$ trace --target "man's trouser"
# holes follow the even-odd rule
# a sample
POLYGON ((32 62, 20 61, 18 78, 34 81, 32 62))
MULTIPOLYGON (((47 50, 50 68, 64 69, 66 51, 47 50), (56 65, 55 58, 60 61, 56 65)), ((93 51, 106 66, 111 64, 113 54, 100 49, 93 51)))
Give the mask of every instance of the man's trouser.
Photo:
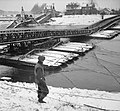
POLYGON ((39 100, 43 100, 47 95, 49 92, 48 88, 45 82, 44 81, 40 81, 38 84, 38 89, 37 93, 38 91, 38 96, 39 100))

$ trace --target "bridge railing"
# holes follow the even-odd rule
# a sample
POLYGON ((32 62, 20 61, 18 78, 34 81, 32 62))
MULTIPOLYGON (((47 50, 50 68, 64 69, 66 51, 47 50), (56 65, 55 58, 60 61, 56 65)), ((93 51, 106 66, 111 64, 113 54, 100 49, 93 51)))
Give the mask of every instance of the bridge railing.
POLYGON ((54 37, 52 36, 59 38, 57 37, 62 37, 67 36, 65 37, 69 36, 68 37, 70 36, 83 35, 81 34, 86 35, 88 34, 92 31, 89 29, 80 29, 82 30, 78 29, 74 29, 76 30, 70 29, 72 30, 65 29, 67 30, 54 30, 56 31, 52 30, 51 31, 49 30, 45 31, 35 30, 18 30, 4 31, 6 32, 2 31, 1 33, 0 36, 0 42, 1 42, 0 44, 4 43, 8 44, 6 43, 25 40, 28 41, 32 41, 38 39, 46 39, 46 37, 54 37))

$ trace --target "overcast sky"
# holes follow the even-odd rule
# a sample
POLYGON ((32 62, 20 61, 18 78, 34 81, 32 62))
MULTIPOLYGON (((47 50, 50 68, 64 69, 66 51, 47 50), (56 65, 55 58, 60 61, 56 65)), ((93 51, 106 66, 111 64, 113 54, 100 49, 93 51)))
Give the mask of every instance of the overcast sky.
MULTIPOLYGON (((73 2, 77 2, 81 4, 84 2, 87 3, 85 2, 90 2, 90 0, 0 0, 0 9, 2 10, 9 11, 7 10, 12 11, 19 11, 21 10, 21 6, 23 6, 26 11, 30 11, 35 4, 38 3, 40 5, 43 3, 48 3, 46 4, 51 5, 53 2, 55 5, 56 10, 63 11, 61 10, 65 10, 65 6, 69 3, 73 2)), ((97 7, 104 8, 106 7, 112 9, 110 8, 119 9, 120 7, 120 0, 94 0, 97 5, 97 7)))

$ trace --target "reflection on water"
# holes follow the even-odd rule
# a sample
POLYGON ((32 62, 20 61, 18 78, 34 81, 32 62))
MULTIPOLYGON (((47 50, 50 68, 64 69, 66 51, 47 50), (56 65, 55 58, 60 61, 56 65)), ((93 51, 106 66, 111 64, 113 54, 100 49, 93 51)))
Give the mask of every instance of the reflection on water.
MULTIPOLYGON (((93 43, 96 45, 95 49, 94 49, 89 52, 84 55, 86 56, 78 56, 80 57, 76 60, 75 60, 63 65, 63 66, 56 69, 57 70, 52 70, 46 71, 46 81, 48 85, 59 87, 76 87, 86 89, 94 89, 112 91, 120 91, 120 46, 120 36, 117 37, 111 40, 101 40, 91 39, 89 40, 85 38, 79 40, 74 38, 69 41, 73 41, 88 42, 93 43)), ((15 82, 17 81, 26 82, 34 82, 34 76, 33 71, 28 71, 12 68, 4 66, 0 66, 0 76, 7 76, 11 77, 11 80, 15 82)), ((63 39, 61 40, 67 41, 70 39, 63 39)))
MULTIPOLYGON (((31 72, 32 71, 27 71, 14 68, 10 67, 6 67, 5 65, 6 70, 1 72, 0 75, 0 77, 9 77, 10 79, 10 81, 17 82, 17 81, 24 82, 33 82, 34 76, 31 72)), ((0 70, 4 70, 2 68, 5 66, 0 66, 0 70)))

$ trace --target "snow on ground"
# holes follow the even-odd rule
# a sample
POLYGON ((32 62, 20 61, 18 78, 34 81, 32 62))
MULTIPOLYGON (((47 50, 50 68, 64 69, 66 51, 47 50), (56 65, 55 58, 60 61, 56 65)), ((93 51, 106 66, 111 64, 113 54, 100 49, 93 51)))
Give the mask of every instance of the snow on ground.
MULTIPOLYGON (((52 18, 53 21, 52 21, 46 24, 53 25, 90 25, 101 20, 102 20, 102 19, 101 15, 65 15, 62 17, 52 18)), ((114 15, 105 15, 104 18, 107 18, 112 16, 114 15)))
POLYGON ((92 111, 109 110, 120 110, 120 93, 113 93, 102 91, 92 90, 73 88, 57 88, 50 86, 48 86, 50 92, 44 100, 47 103, 42 103, 42 104, 37 102, 37 94, 36 92, 37 88, 35 84, 33 83, 23 83, 19 82, 15 83, 4 81, 0 81, 0 111, 92 111))

